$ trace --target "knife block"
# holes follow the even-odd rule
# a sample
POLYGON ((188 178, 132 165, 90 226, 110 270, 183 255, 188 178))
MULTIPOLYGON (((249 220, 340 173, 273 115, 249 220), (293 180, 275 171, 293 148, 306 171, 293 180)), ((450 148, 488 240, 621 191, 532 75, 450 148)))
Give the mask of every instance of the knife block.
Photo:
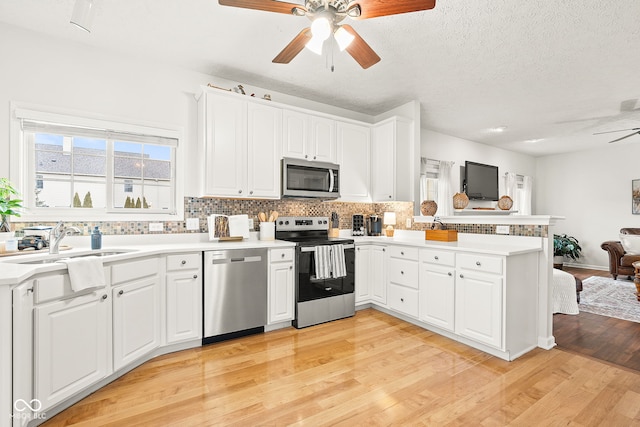
POLYGON ((328 231, 328 237, 332 238, 336 238, 339 237, 339 233, 340 229, 338 228, 330 228, 328 231))

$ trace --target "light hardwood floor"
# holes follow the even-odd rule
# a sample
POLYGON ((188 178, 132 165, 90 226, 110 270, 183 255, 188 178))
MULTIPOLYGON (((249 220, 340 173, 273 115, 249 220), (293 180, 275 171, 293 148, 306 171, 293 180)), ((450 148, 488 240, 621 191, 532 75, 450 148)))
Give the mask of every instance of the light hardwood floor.
POLYGON ((299 330, 291 328, 215 344, 159 357, 139 367, 48 421, 47 426, 68 425, 119 425, 190 426, 231 425, 243 426, 320 425, 477 425, 498 426, 567 425, 580 426, 640 424, 640 374, 558 349, 548 351, 537 349, 512 362, 506 362, 372 309, 359 311, 354 317, 299 330))

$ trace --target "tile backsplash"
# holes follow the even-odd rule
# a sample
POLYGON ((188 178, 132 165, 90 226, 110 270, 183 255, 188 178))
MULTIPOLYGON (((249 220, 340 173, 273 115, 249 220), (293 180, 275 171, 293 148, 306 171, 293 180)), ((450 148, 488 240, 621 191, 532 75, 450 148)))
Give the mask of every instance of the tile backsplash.
MULTIPOLYGON (((163 221, 163 234, 208 232, 207 217, 212 214, 234 215, 245 214, 254 219, 256 232, 259 224, 257 217, 259 212, 278 211, 280 216, 330 216, 333 211, 339 215, 339 228, 351 230, 352 226, 352 214, 370 215, 375 214, 381 215, 385 212, 396 212, 396 229, 406 229, 406 220, 413 217, 413 202, 358 203, 352 202, 326 201, 307 199, 256 200, 185 197, 184 202, 185 221, 163 221), (189 218, 197 218, 199 222, 199 230, 187 230, 185 220, 189 218)), ((160 232, 149 232, 149 223, 158 221, 89 221, 85 222, 68 222, 67 225, 78 227, 87 236, 95 225, 99 226, 104 235, 116 235, 158 234, 160 232)), ((495 234, 496 224, 447 224, 447 229, 453 229, 463 233, 486 234, 495 234)), ((510 235, 542 237, 547 237, 547 226, 525 225, 510 225, 510 235)), ((27 226, 38 225, 55 225, 55 223, 41 223, 13 222, 12 227, 15 232, 27 226)), ((428 223, 416 223, 412 222, 411 230, 426 230, 432 226, 428 223)))

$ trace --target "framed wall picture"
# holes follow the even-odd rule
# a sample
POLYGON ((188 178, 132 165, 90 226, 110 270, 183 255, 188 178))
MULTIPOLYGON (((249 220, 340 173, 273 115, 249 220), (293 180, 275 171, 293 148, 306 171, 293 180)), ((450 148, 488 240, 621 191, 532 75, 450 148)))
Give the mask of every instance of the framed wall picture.
POLYGON ((632 180, 632 214, 640 214, 640 179, 634 179, 636 180, 632 180))

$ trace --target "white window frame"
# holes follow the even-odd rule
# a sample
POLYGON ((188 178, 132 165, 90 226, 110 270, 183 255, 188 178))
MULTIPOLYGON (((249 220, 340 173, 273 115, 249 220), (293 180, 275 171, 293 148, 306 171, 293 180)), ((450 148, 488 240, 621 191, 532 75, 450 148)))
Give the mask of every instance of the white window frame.
MULTIPOLYGON (((184 173, 183 162, 184 156, 183 131, 182 127, 148 122, 133 121, 126 119, 29 104, 11 102, 10 135, 10 178, 15 187, 20 191, 24 206, 19 221, 29 222, 38 221, 56 222, 61 220, 68 221, 182 221, 184 217, 184 173), (23 119, 74 126, 106 130, 137 135, 145 135, 173 139, 177 141, 175 149, 174 200, 175 209, 171 212, 147 211, 136 213, 126 210, 119 212, 75 208, 29 209, 35 206, 35 194, 33 190, 35 183, 35 175, 33 153, 29 148, 21 124, 23 119)), ((106 182, 108 187, 113 182, 106 182)))

